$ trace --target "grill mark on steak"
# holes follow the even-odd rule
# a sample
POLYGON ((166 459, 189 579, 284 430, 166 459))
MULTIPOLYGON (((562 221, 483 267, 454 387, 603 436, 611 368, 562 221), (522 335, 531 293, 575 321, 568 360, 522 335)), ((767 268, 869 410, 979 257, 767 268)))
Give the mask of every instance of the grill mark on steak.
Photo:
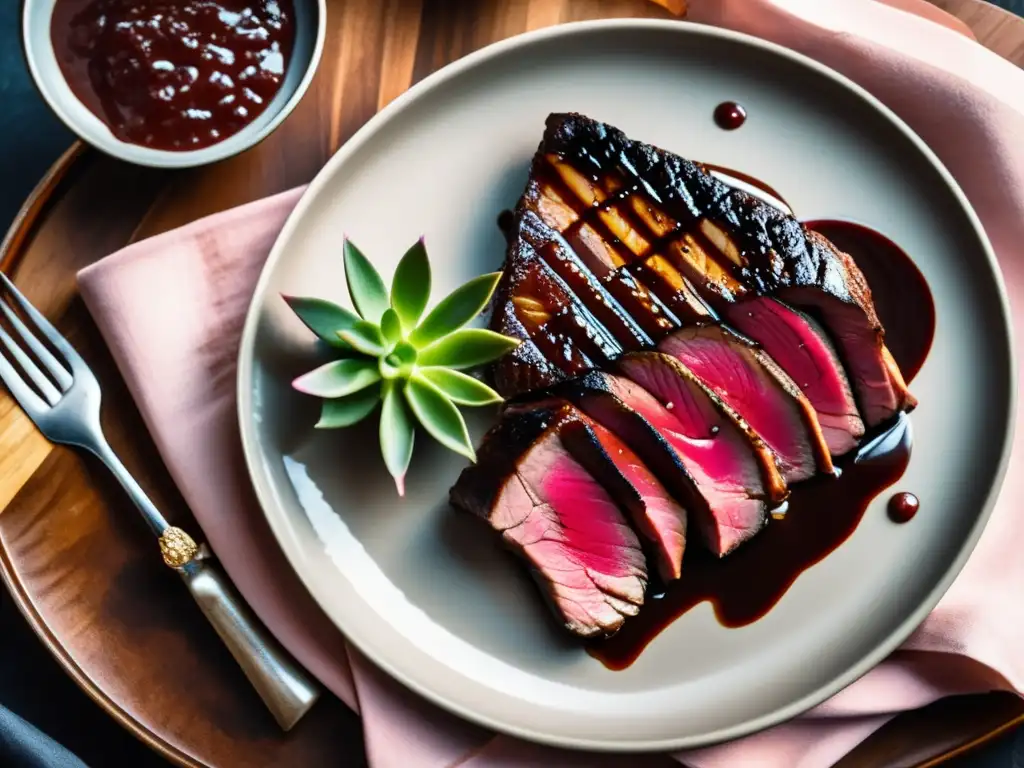
MULTIPOLYGON (((551 114, 533 163, 528 189, 517 206, 517 217, 530 212, 556 233, 654 342, 680 325, 718 318, 733 304, 760 295, 779 295, 806 309, 819 309, 849 371, 867 425, 871 427, 916 404, 884 343, 884 331, 876 316, 867 282, 851 258, 818 233, 809 231, 788 213, 716 178, 708 167, 628 138, 619 130, 577 114, 551 114), (627 299, 629 291, 608 276, 624 272, 631 274, 660 307, 647 301, 639 309, 627 299), (651 322, 651 307, 661 310, 656 322, 651 322)), ((507 395, 523 390, 498 378, 498 389, 507 395)), ((634 348, 619 337, 624 352, 634 348)))

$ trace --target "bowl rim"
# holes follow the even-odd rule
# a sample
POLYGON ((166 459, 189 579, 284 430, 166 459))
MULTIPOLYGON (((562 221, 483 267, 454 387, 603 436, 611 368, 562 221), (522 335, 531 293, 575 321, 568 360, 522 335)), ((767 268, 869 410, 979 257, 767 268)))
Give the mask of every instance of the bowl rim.
MULTIPOLYGON (((273 133, 295 108, 304 96, 318 69, 325 45, 326 31, 326 0, 295 0, 309 3, 317 12, 316 27, 310 59, 294 91, 264 126, 243 139, 231 142, 231 139, 241 137, 249 126, 217 143, 200 149, 180 151, 159 150, 123 141, 109 132, 102 142, 95 141, 80 129, 80 124, 64 106, 54 89, 58 87, 48 82, 40 70, 37 49, 29 32, 30 18, 43 0, 21 0, 20 22, 21 52, 35 87, 54 115, 80 140, 99 151, 125 162, 139 166, 166 169, 180 169, 206 166, 235 156, 256 146, 273 133), (195 159, 200 152, 206 155, 202 160, 195 159)), ((53 49, 52 40, 48 35, 46 47, 53 49)))
POLYGON ((488 45, 432 73, 385 106, 340 147, 307 186, 286 219, 263 266, 248 308, 237 355, 236 410, 246 468, 264 516, 288 561, 308 591, 350 643, 390 677, 420 696, 469 722, 542 745, 607 753, 653 753, 702 748, 752 735, 803 714, 859 679, 896 650, 933 610, 969 560, 988 522, 1006 478, 1013 444, 1018 403, 1018 360, 1008 294, 993 246, 975 210, 955 178, 925 141, 899 116, 866 89, 829 66, 789 48, 745 33, 684 20, 620 18, 570 22, 523 33, 488 45), (987 270, 994 282, 1007 360, 1008 420, 993 477, 967 538, 927 596, 872 650, 845 671, 817 689, 769 713, 703 735, 635 741, 602 741, 581 737, 565 737, 513 725, 474 711, 405 675, 373 650, 372 645, 348 634, 318 598, 319 589, 302 566, 302 555, 292 542, 276 504, 271 483, 263 469, 255 422, 252 387, 256 337, 270 278, 301 218, 340 166, 361 149, 365 142, 414 100, 457 75, 518 48, 552 39, 609 30, 637 32, 654 31, 710 36, 757 48, 818 72, 861 99, 903 133, 939 175, 966 216, 984 256, 987 270))

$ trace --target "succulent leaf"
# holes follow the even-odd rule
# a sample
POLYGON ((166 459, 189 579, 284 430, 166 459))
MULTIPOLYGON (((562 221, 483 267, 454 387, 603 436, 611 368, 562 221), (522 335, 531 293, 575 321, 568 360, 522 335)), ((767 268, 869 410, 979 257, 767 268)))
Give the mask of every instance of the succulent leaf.
POLYGON ((415 432, 413 419, 402 396, 402 384, 388 381, 384 388, 383 402, 379 425, 379 441, 383 459, 388 470, 394 479, 399 496, 405 496, 405 476, 413 454, 415 432))
POLYGON ((380 328, 375 324, 361 320, 350 329, 339 333, 340 338, 359 352, 371 356, 380 356, 387 351, 386 343, 380 328))
POLYGON ((381 319, 380 329, 384 339, 388 345, 392 345, 396 343, 401 339, 402 333, 402 323, 397 312, 390 307, 383 315, 381 319))
POLYGON ((378 272, 367 258, 347 237, 344 243, 344 261, 346 281, 351 299, 363 320, 373 323, 379 323, 384 312, 389 306, 388 294, 383 281, 378 272))
POLYGON ((431 285, 431 271, 424 242, 421 237, 404 255, 397 267, 392 282, 390 304, 397 314, 405 330, 412 331, 421 318, 429 300, 431 285))
POLYGON ((504 399, 493 389, 481 381, 462 372, 441 367, 427 367, 419 369, 419 374, 436 387, 454 403, 461 405, 474 406, 481 406, 500 402, 504 399))
POLYGON ((338 398, 350 395, 366 388, 379 381, 381 377, 376 360, 361 358, 347 358, 327 363, 293 380, 293 387, 304 393, 325 398, 338 398))
POLYGON ((381 399, 380 389, 376 386, 370 386, 353 394, 341 398, 325 399, 322 404, 320 419, 314 427, 320 429, 328 429, 348 427, 357 423, 371 414, 381 399))
POLYGON ((337 335, 339 331, 348 330, 361 319, 353 312, 329 301, 315 298, 289 296, 285 295, 283 299, 307 327, 320 338, 333 346, 347 348, 347 344, 337 335))
POLYGON ((400 364, 407 365, 411 365, 416 362, 418 354, 416 348, 406 341, 400 341, 394 348, 393 353, 400 364))
POLYGON ((479 314, 487 304, 497 285, 501 272, 482 275, 469 281, 455 290, 437 304, 409 336, 409 341, 416 347, 421 349, 446 335, 458 330, 479 314))
POLYGON ((416 417, 429 434, 445 447, 476 462, 475 454, 464 419, 453 403, 437 387, 415 373, 408 381, 404 389, 405 398, 416 417))
POLYGON ((518 346, 522 341, 485 329, 462 329, 446 336, 420 352, 418 356, 418 364, 423 367, 440 366, 456 369, 464 369, 490 362, 518 346))

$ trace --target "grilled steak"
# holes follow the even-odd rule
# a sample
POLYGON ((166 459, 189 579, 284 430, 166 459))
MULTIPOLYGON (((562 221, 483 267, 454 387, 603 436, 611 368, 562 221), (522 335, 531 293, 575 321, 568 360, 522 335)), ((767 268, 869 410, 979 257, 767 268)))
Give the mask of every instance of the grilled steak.
MULTIPOLYGON (((711 175, 704 166, 627 138, 621 131, 577 114, 552 114, 548 118, 544 137, 534 159, 529 184, 516 209, 496 321, 499 330, 513 318, 531 310, 535 323, 527 335, 535 343, 519 356, 544 369, 538 380, 559 380, 605 363, 590 358, 567 371, 558 359, 566 338, 579 342, 580 350, 594 340, 612 338, 618 342, 606 349, 614 358, 644 338, 634 332, 628 337, 606 324, 598 310, 605 306, 615 309, 614 327, 626 312, 641 331, 655 342, 678 326, 720 317, 731 305, 765 295, 781 298, 822 318, 849 373, 865 420, 869 428, 916 404, 887 348, 866 281, 851 258, 818 233, 808 231, 792 216, 739 189, 731 188, 711 175), (570 262, 585 266, 591 280, 577 298, 592 314, 571 313, 572 326, 560 315, 557 301, 523 283, 518 263, 528 252, 549 264, 559 249, 570 262), (523 243, 539 231, 544 242, 558 242, 550 256, 534 242, 523 243)), ((496 387, 506 396, 525 391, 530 377, 504 362, 495 372, 496 387)), ((565 282, 565 291, 576 292, 575 283, 565 282)))
POLYGON ((754 441, 739 421, 698 384, 690 379, 680 381, 675 369, 678 364, 666 356, 655 353, 637 353, 626 356, 621 363, 626 376, 594 372, 556 387, 556 391, 578 405, 586 414, 623 440, 689 511, 702 541, 714 555, 724 556, 758 532, 765 523, 769 497, 784 495, 785 487, 774 466, 770 451, 762 444, 755 452, 754 441), (675 393, 668 399, 648 392, 644 379, 655 385, 662 379, 675 393), (772 477, 772 488, 766 491, 765 474, 772 477), (667 364, 668 372, 657 370, 667 364))
POLYGON ((555 410, 564 406, 572 408, 573 417, 585 424, 586 428, 563 431, 562 440, 569 452, 605 489, 627 514, 634 527, 650 545, 648 550, 664 582, 680 577, 686 538, 686 511, 669 493, 651 471, 621 439, 582 412, 556 397, 543 397, 539 400, 507 405, 504 416, 514 418, 519 410, 555 410))
POLYGON ((830 341, 817 323, 807 315, 774 299, 764 297, 728 307, 725 317, 730 324, 760 344, 767 354, 791 376, 815 409, 828 449, 833 457, 839 457, 854 449, 866 430, 854 400, 846 374, 830 341))
POLYGON ((573 454, 603 452, 593 432, 570 404, 551 400, 532 409, 511 410, 485 437, 476 463, 465 469, 450 493, 453 504, 482 517, 501 534, 506 544, 526 560, 550 605, 570 631, 584 637, 610 635, 619 629, 626 617, 635 615, 643 601, 648 577, 639 540, 610 496, 573 454))
POLYGON ((743 419, 765 442, 774 453, 784 480, 790 484, 808 479, 819 471, 833 473, 830 454, 813 408, 792 379, 756 344, 721 325, 705 325, 685 328, 666 336, 658 345, 659 350, 679 360, 743 419))

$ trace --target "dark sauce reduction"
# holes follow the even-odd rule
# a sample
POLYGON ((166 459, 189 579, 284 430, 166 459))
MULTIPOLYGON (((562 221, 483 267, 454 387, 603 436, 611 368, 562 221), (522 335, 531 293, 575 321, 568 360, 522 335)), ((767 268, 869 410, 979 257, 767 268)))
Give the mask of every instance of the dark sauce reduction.
POLYGON ((887 508, 890 519, 897 523, 905 523, 910 521, 916 514, 920 507, 920 503, 917 497, 911 493, 901 492, 893 496, 889 501, 887 508))
POLYGON ((936 322, 934 303, 924 277, 906 253, 888 238, 873 229, 849 222, 832 220, 805 221, 805 226, 825 236, 841 250, 851 255, 863 273, 871 290, 875 308, 886 332, 885 341, 908 384, 919 371, 931 347, 936 322))
POLYGON ((910 420, 903 414, 896 423, 870 441, 851 459, 839 461, 840 477, 820 476, 794 487, 784 518, 770 520, 762 531, 731 554, 719 560, 694 544, 686 549, 681 578, 666 589, 650 584, 647 600, 637 616, 629 619, 614 637, 591 644, 587 651, 613 670, 626 669, 658 634, 684 613, 706 599, 712 603, 718 620, 724 627, 739 627, 752 623, 767 613, 804 571, 823 559, 854 532, 871 500, 901 477, 909 461, 911 446, 910 420))
MULTIPOLYGON (((706 600, 711 602, 720 623, 728 627, 745 626, 767 614, 803 572, 826 557, 852 535, 872 500, 902 476, 909 461, 912 441, 909 416, 903 414, 893 423, 865 437, 857 454, 837 461, 838 477, 820 476, 793 487, 784 516, 769 520, 764 530, 727 557, 717 560, 694 544, 686 549, 681 578, 666 589, 652 582, 644 607, 614 637, 589 644, 588 652, 611 669, 626 669, 657 635, 688 610, 706 600)), ((824 234, 855 259, 869 281, 878 314, 886 330, 886 341, 908 383, 923 365, 931 346, 935 327, 935 309, 927 283, 908 256, 885 236, 859 225, 835 221, 818 221, 806 225, 824 234)))
POLYGON ((718 105, 714 112, 714 119, 716 124, 724 130, 735 130, 742 126, 745 122, 747 117, 747 113, 744 107, 736 102, 732 101, 727 101, 718 105))
POLYGON ((234 134, 261 115, 282 86, 294 39, 292 0, 57 0, 51 22, 51 37, 61 71, 75 95, 123 141, 162 150, 181 151, 208 147, 234 134))

